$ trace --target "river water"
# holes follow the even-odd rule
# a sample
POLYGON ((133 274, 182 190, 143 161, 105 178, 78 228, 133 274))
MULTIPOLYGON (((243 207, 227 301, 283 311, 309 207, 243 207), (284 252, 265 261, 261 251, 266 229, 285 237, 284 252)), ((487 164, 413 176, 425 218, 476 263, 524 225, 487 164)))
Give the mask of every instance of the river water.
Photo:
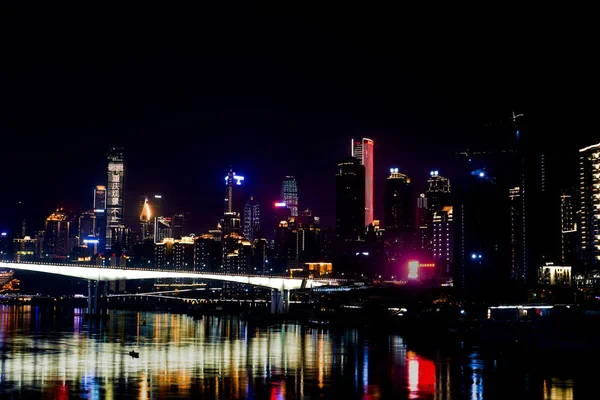
POLYGON ((200 320, 173 313, 112 311, 102 330, 83 321, 83 309, 6 305, 0 307, 0 399, 72 399, 186 399, 190 398, 229 399, 466 399, 509 398, 572 399, 576 393, 584 394, 595 387, 589 376, 575 364, 539 362, 519 359, 518 355, 500 356, 463 343, 442 346, 426 339, 413 343, 398 335, 352 330, 333 331, 309 328, 294 324, 253 326, 235 317, 205 317, 200 320), (129 351, 139 352, 139 358, 130 357, 129 351))

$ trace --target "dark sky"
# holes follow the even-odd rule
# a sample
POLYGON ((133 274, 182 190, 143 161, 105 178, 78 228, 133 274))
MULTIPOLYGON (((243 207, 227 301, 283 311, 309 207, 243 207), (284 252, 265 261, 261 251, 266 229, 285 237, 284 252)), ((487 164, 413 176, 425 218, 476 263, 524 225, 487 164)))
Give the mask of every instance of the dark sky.
POLYGON ((350 2, 326 5, 307 2, 247 3, 189 9, 122 6, 112 9, 87 6, 26 9, 11 4, 2 17, 3 43, 0 67, 0 155, 3 161, 0 218, 2 228, 18 200, 42 219, 58 205, 91 208, 93 186, 105 183, 106 149, 111 143, 126 145, 127 197, 131 210, 142 192, 161 192, 171 211, 190 211, 195 230, 213 228, 222 210, 223 178, 231 165, 266 208, 278 199, 283 176, 297 176, 301 207, 312 208, 328 227, 334 223, 334 179, 336 163, 349 153, 350 138, 366 136, 375 140, 375 217, 382 218, 383 185, 388 167, 396 166, 413 178, 417 191, 422 190, 429 170, 452 171, 453 153, 464 146, 481 147, 496 139, 485 136, 483 123, 507 118, 513 110, 527 115, 531 131, 539 142, 574 154, 579 146, 597 142, 600 137, 594 118, 598 112, 598 65, 594 40, 598 35, 590 10, 518 9, 422 8, 353 7, 350 2))

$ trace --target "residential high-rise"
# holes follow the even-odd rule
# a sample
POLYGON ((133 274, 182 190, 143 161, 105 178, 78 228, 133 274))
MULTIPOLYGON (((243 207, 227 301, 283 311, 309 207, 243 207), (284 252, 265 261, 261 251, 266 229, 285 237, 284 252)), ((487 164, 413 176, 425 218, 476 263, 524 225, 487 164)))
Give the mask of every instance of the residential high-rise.
POLYGON ((580 250, 580 255, 582 266, 586 269, 596 268, 600 262, 600 143, 579 149, 580 157, 580 250))
POLYGON ((107 220, 106 216, 107 214, 106 210, 107 202, 107 193, 106 186, 99 185, 94 188, 94 202, 93 206, 96 217, 96 230, 95 235, 98 240, 98 244, 97 248, 102 252, 106 249, 106 236, 107 220))
POLYGON ((394 247, 401 251, 414 249, 414 238, 415 230, 413 200, 411 180, 408 176, 399 172, 398 168, 391 168, 385 185, 384 206, 384 212, 385 232, 387 239, 395 243, 394 247))
POLYGON ((355 157, 348 157, 338 164, 338 170, 336 176, 336 237, 338 241, 347 242, 355 241, 364 236, 365 228, 364 222, 365 206, 365 168, 355 157))
POLYGON ((294 217, 298 216, 298 194, 297 183, 294 176, 286 176, 282 184, 281 197, 282 201, 285 202, 291 213, 291 216, 294 217))
POLYGON ((107 214, 106 243, 106 248, 111 249, 118 239, 117 231, 123 230, 124 214, 124 193, 125 174, 124 151, 123 147, 111 147, 108 154, 108 174, 106 214, 107 214))
POLYGON ((360 165, 364 166, 364 204, 365 209, 364 214, 364 227, 368 226, 374 220, 374 188, 373 184, 374 180, 374 143, 372 139, 364 138, 360 140, 351 139, 351 156, 355 158, 359 161, 360 165))
POLYGON ((573 203, 573 197, 570 193, 563 192, 560 197, 561 237, 561 260, 563 265, 575 265, 577 258, 577 224, 575 214, 575 207, 573 203))
POLYGON ((526 283, 528 275, 527 268, 527 264, 525 236, 525 219, 522 192, 519 186, 509 189, 510 208, 511 250, 511 267, 510 276, 512 280, 518 281, 526 283))
POLYGON ((260 223, 260 209, 259 205, 255 200, 252 195, 249 200, 246 202, 244 210, 243 227, 243 236, 247 239, 252 243, 254 242, 254 239, 259 237, 260 223))
POLYGON ((226 191, 225 189, 225 206, 224 212, 228 213, 235 212, 240 218, 243 214, 245 202, 243 181, 244 183, 244 176, 237 175, 231 169, 225 178, 226 191))

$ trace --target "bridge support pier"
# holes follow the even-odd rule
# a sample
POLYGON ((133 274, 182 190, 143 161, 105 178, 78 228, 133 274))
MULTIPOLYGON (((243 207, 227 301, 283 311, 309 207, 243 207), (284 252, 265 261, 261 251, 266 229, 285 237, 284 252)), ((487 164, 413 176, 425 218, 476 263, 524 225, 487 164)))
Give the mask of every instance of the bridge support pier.
POLYGON ((102 307, 103 307, 101 298, 102 294, 100 290, 101 281, 97 280, 88 280, 88 305, 86 317, 95 319, 105 317, 105 316, 102 312, 102 307))
POLYGON ((271 294, 271 314, 283 314, 289 312, 289 299, 290 297, 289 290, 284 290, 272 289, 271 294))

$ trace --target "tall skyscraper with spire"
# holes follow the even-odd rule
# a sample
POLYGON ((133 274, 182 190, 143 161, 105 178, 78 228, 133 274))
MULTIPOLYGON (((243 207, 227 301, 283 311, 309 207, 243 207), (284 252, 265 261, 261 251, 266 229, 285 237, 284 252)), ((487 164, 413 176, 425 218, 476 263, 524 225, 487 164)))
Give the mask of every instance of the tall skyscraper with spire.
POLYGON ((224 213, 236 213, 240 219, 243 214, 245 202, 244 191, 244 176, 238 175, 231 169, 225 177, 225 184, 226 188, 225 193, 224 213))
POLYGON ((364 225, 367 226, 374 220, 374 200, 373 177, 374 171, 373 167, 374 155, 373 151, 374 147, 373 139, 363 138, 359 140, 351 139, 351 156, 359 160, 359 163, 364 166, 365 173, 364 186, 365 218, 364 225))
POLYGON ((286 207, 290 209, 290 214, 293 218, 298 216, 298 192, 297 183, 294 176, 286 176, 282 184, 281 197, 282 201, 286 203, 286 207))
POLYGON ((124 151, 123 147, 118 146, 114 146, 110 148, 108 155, 108 173, 106 199, 106 249, 111 249, 114 243, 118 241, 118 232, 123 231, 124 227, 123 223, 124 201, 125 166, 124 159, 124 151))

